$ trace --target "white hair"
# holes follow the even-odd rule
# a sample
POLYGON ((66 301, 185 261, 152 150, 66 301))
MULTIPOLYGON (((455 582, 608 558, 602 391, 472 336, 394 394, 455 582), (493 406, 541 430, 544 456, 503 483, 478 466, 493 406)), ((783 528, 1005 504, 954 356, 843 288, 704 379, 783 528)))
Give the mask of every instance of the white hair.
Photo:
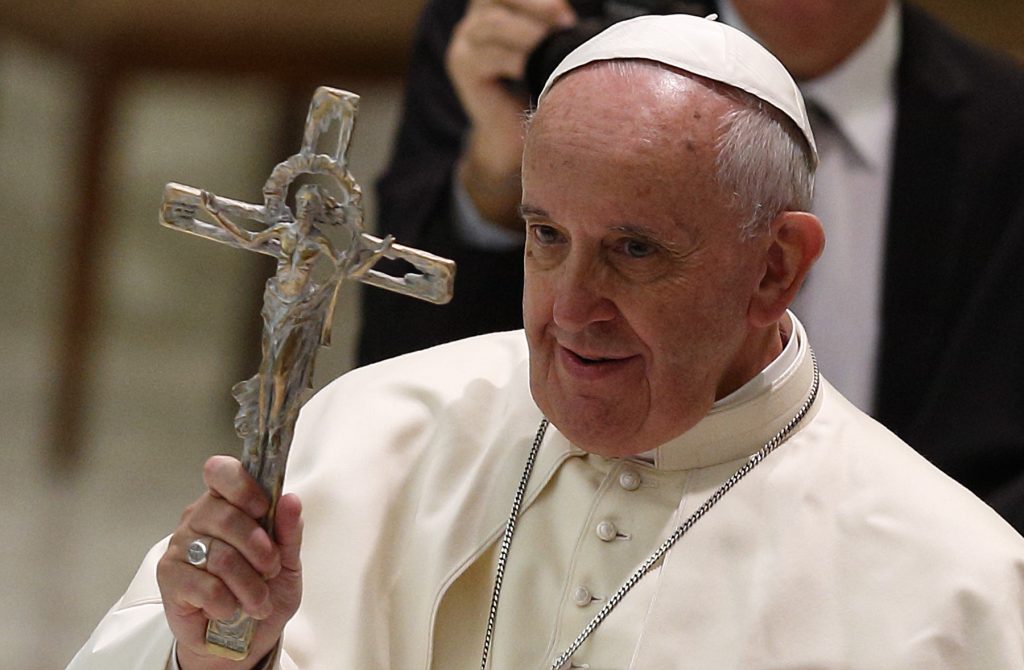
POLYGON ((718 91, 738 104, 723 116, 716 145, 718 152, 716 162, 718 184, 732 199, 732 205, 743 217, 740 226, 741 233, 748 238, 764 233, 773 219, 782 211, 808 211, 811 205, 814 180, 814 159, 808 144, 791 119, 767 103, 746 92, 719 84, 718 91))

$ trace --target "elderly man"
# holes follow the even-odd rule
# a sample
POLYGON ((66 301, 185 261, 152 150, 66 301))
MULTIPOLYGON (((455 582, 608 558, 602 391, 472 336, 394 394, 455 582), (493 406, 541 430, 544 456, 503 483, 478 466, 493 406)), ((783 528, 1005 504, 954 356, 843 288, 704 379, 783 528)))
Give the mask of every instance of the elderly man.
MULTIPOLYGON (((1024 178, 1024 68, 959 37, 914 4, 893 0, 660 0, 661 11, 711 15, 756 37, 790 70, 811 103, 820 159, 811 211, 825 221, 829 242, 792 307, 810 332, 822 371, 847 398, 884 424, 933 463, 987 502, 1024 533, 1024 351, 1024 302, 1016 298, 1024 284, 1024 178)), ((576 11, 580 30, 595 16, 614 18, 653 7, 650 0, 429 0, 425 5, 411 57, 401 124, 389 166, 378 185, 381 229, 404 241, 457 260, 456 298, 441 310, 380 291, 364 295, 358 359, 364 363, 481 333, 522 328, 522 227, 516 211, 520 202, 521 112, 526 97, 507 80, 545 81, 561 48, 535 48, 552 30, 573 23, 576 11)), ((566 37, 554 35, 551 45, 566 46, 566 37)))
POLYGON ((823 245, 822 228, 807 208, 816 154, 800 94, 779 62, 739 32, 706 19, 650 16, 618 24, 571 54, 554 73, 526 132, 522 211, 526 224, 524 330, 466 340, 354 371, 317 396, 304 408, 273 542, 256 524, 268 504, 234 459, 214 458, 204 472, 209 491, 187 510, 170 540, 154 548, 133 584, 73 662, 73 668, 469 668, 767 668, 995 670, 1021 667, 1024 652, 1024 540, 980 501, 850 404, 819 377, 807 336, 787 307, 823 245), (238 606, 260 620, 249 658, 239 664, 210 656, 202 644, 207 617, 227 617, 238 606), (205 537, 206 555, 189 563, 187 547, 205 537))

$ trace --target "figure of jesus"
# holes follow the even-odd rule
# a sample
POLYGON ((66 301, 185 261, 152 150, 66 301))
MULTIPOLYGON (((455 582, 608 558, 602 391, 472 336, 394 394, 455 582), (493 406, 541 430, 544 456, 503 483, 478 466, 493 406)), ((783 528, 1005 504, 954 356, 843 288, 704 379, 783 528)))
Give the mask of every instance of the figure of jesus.
MULTIPOLYGON (((392 242, 391 236, 381 241, 353 234, 348 249, 338 252, 319 226, 343 222, 344 213, 335 200, 314 185, 301 186, 296 195, 295 218, 277 221, 260 232, 251 232, 240 227, 222 212, 216 196, 207 191, 201 191, 200 204, 215 224, 238 242, 235 246, 277 257, 276 273, 266 283, 262 312, 262 359, 259 371, 252 377, 235 385, 231 392, 240 405, 235 421, 236 431, 244 442, 243 453, 258 470, 251 473, 259 481, 281 484, 282 478, 262 468, 283 467, 291 440, 293 427, 306 390, 311 389, 316 348, 330 344, 331 325, 338 290, 345 277, 360 277, 381 258, 392 242), (326 260, 332 266, 328 279, 314 282, 313 273, 319 262, 326 260)), ((268 492, 275 501, 279 490, 268 492)), ((273 509, 267 517, 273 519, 273 509)))

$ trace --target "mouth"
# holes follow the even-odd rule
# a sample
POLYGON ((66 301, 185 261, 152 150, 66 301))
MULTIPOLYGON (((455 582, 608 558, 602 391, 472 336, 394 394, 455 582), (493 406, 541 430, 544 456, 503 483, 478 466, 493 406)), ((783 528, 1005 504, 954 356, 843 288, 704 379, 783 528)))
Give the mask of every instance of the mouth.
POLYGON ((595 357, 586 356, 577 353, 570 350, 566 349, 567 354, 582 365, 595 365, 623 360, 620 358, 593 356, 595 357))
POLYGON ((580 352, 561 346, 560 349, 564 365, 569 370, 578 372, 597 373, 608 372, 623 367, 636 357, 632 355, 608 355, 595 352, 580 352))

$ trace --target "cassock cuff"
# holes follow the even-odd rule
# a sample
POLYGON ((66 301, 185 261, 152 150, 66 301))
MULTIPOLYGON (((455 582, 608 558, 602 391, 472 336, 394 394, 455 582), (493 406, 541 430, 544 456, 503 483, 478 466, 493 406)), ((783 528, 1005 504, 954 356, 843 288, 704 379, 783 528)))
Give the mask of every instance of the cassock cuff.
POLYGON ((521 248, 523 243, 522 233, 504 228, 485 219, 480 213, 458 178, 453 175, 452 181, 452 193, 454 217, 454 227, 459 239, 470 246, 489 251, 506 251, 521 248))
MULTIPOLYGON (((270 670, 278 658, 280 650, 280 641, 264 658, 262 662, 253 668, 253 670, 270 670)), ((174 640, 168 662, 166 666, 166 670, 181 670, 177 660, 177 641, 174 640)))

